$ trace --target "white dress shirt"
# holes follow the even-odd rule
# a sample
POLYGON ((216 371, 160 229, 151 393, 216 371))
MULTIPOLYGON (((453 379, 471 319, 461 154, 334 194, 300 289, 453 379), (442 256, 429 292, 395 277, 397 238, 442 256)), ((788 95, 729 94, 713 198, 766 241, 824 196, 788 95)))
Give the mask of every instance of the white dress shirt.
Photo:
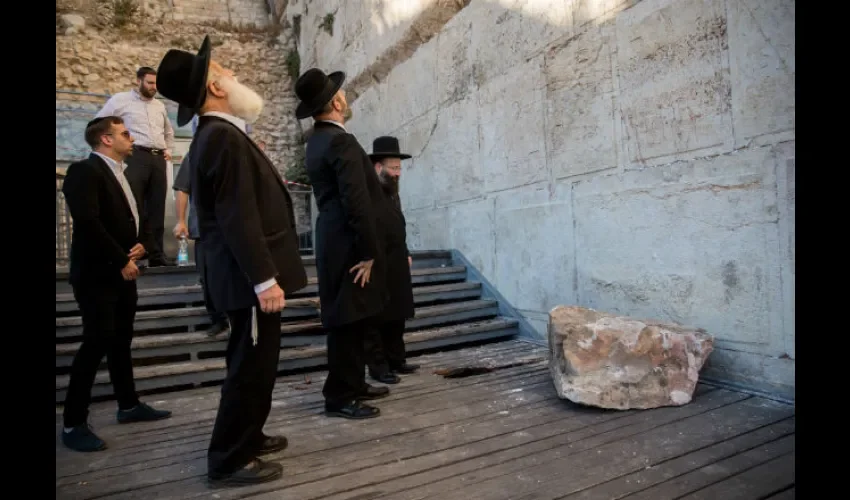
POLYGON ((137 204, 128 182, 124 174, 126 166, 103 154, 98 152, 92 152, 104 160, 110 168, 111 171, 121 186, 135 220, 136 234, 138 236, 140 223, 137 204))

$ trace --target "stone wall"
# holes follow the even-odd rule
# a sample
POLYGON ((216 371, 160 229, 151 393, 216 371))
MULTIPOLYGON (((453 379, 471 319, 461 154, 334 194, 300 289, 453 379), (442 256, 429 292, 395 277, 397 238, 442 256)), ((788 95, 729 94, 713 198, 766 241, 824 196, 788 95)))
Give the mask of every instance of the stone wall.
POLYGON ((238 25, 248 25, 265 26, 269 24, 269 11, 265 0, 172 0, 173 9, 171 13, 172 20, 193 22, 202 21, 220 21, 238 25))
POLYGON ((300 27, 299 48, 303 69, 346 70, 354 117, 349 126, 367 150, 377 135, 394 134, 414 158, 403 163, 402 196, 413 248, 459 248, 544 337, 548 310, 559 304, 575 304, 625 314, 654 317, 703 327, 719 338, 704 375, 793 397, 795 372, 794 283, 795 137, 795 17, 793 0, 365 0, 361 2, 290 0, 286 16, 300 27), (332 30, 326 29, 328 14, 334 15, 332 30))
MULTIPOLYGON (((295 45, 290 31, 281 26, 247 26, 236 12, 266 12, 266 0, 190 1, 173 0, 173 11, 166 0, 149 0, 138 3, 139 9, 125 25, 114 26, 110 4, 91 0, 60 0, 57 4, 56 66, 57 112, 57 160, 72 160, 89 154, 81 135, 84 126, 109 95, 135 88, 135 70, 144 65, 156 67, 167 50, 174 47, 196 52, 206 34, 210 35, 213 45, 213 57, 236 73, 240 81, 256 90, 266 100, 263 114, 253 126, 252 138, 266 142, 266 152, 281 173, 295 160, 302 145, 302 132, 294 114, 296 103, 292 81, 286 70, 285 60, 295 45), (193 5, 208 6, 207 11, 221 17, 191 17, 188 10, 193 5), (99 94, 82 96, 59 91, 99 94), (230 7, 228 11, 216 10, 220 4, 230 7), (183 9, 184 18, 180 20, 179 9, 183 9)), ((309 203, 299 203, 299 221, 309 221, 309 203)), ((168 108, 176 120, 176 104, 166 100, 168 108)), ((178 156, 187 146, 188 136, 178 147, 178 156)), ((309 224, 299 224, 299 232, 310 231, 309 224)), ((173 219, 173 207, 169 201, 167 216, 173 219)), ((191 127, 186 125, 184 132, 191 135, 191 127)))

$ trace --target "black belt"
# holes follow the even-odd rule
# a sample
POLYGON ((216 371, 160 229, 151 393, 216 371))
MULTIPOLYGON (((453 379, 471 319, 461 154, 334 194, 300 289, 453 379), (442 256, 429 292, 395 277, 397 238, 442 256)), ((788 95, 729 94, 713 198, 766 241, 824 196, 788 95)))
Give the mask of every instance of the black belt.
POLYGON ((165 154, 164 153, 165 149, 159 149, 142 146, 134 145, 133 148, 136 149, 155 155, 165 154))

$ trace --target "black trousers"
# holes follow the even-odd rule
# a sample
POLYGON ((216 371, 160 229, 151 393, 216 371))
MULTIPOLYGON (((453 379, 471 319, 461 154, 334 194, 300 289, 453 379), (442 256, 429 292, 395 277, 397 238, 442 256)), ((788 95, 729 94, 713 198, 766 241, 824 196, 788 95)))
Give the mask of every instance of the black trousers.
MULTIPOLYGON (((206 293, 204 296, 204 303, 212 324, 227 324, 227 316, 225 312, 217 310, 213 302, 206 293)), ((203 250, 203 246, 201 240, 194 240, 194 249, 196 266, 198 270, 202 287, 202 290, 204 287, 204 268, 205 264, 203 250)))
POLYGON ((134 383, 131 350, 133 327, 137 303, 137 286, 135 281, 123 281, 110 286, 98 284, 84 284, 73 288, 74 295, 80 309, 83 323, 83 338, 82 343, 73 360, 64 408, 64 427, 72 427, 86 423, 91 397, 91 391, 100 362, 106 356, 110 378, 119 409, 130 409, 139 403, 134 383))
POLYGON ((208 473, 228 474, 245 465, 255 458, 262 444, 264 436, 262 431, 271 409, 272 395, 278 369, 281 341, 281 313, 265 314, 257 307, 257 319, 258 341, 255 346, 251 337, 252 327, 252 309, 242 309, 226 312, 232 326, 226 353, 227 375, 221 390, 221 399, 208 450, 208 473))
POLYGON ((149 221, 153 238, 152 248, 147 248, 149 260, 158 260, 164 258, 163 245, 165 206, 167 195, 167 165, 163 154, 156 155, 139 149, 134 149, 131 155, 125 160, 127 165, 125 175, 135 198, 142 205, 145 215, 149 221))
POLYGON ((329 329, 327 333, 327 355, 329 372, 323 387, 323 392, 326 406, 330 408, 339 408, 351 402, 366 389, 365 372, 364 340, 369 331, 374 327, 374 319, 366 319, 345 326, 329 329))
POLYGON ((364 348, 367 365, 371 375, 382 375, 405 364, 406 357, 405 346, 403 338, 405 324, 405 320, 390 320, 382 323, 366 332, 364 342, 364 348))

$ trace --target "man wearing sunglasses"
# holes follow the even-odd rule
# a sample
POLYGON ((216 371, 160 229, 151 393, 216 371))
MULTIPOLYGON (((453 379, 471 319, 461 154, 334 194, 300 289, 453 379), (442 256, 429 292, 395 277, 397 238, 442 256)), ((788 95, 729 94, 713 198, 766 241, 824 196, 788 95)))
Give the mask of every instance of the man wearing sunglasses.
POLYGON ((64 428, 61 433, 61 441, 68 447, 77 451, 99 451, 107 446, 86 424, 92 386, 101 361, 106 355, 110 378, 118 404, 117 421, 123 423, 157 420, 171 416, 171 412, 156 410, 140 401, 134 385, 131 346, 137 302, 137 278, 140 272, 135 262, 144 255, 151 238, 149 226, 124 174, 124 161, 133 152, 133 139, 120 116, 107 116, 92 120, 86 127, 85 138, 93 151, 89 158, 69 165, 63 185, 63 193, 73 221, 69 280, 81 313, 83 325, 83 339, 71 366, 70 379, 64 403, 64 428))

